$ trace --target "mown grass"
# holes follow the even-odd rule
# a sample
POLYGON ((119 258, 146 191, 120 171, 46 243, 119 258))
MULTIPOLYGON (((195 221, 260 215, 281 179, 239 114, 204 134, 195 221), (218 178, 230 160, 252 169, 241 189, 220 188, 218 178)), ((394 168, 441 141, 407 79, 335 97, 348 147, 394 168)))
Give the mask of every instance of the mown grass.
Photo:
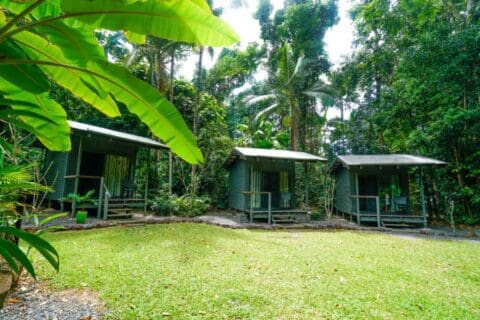
POLYGON ((156 319, 168 316, 173 319, 376 319, 480 319, 480 243, 457 242, 399 238, 389 235, 351 232, 277 232, 234 230, 196 224, 175 224, 128 228, 118 228, 53 234, 48 237, 61 254, 61 273, 55 274, 43 262, 40 269, 41 277, 47 280, 57 289, 85 287, 98 292, 111 312, 106 318, 121 319, 156 319))

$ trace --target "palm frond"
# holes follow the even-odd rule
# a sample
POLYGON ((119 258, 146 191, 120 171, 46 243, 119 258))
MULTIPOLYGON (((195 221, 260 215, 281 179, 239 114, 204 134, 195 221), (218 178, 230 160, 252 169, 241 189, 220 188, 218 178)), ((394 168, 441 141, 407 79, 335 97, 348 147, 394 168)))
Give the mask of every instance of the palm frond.
POLYGON ((268 117, 268 115, 274 111, 279 105, 279 103, 275 103, 257 113, 254 119, 254 122, 256 122, 260 119, 264 117, 268 117))
POLYGON ((265 95, 252 95, 246 96, 243 100, 242 98, 243 104, 244 102, 246 106, 250 106, 260 102, 265 101, 276 98, 275 94, 267 94, 265 95))

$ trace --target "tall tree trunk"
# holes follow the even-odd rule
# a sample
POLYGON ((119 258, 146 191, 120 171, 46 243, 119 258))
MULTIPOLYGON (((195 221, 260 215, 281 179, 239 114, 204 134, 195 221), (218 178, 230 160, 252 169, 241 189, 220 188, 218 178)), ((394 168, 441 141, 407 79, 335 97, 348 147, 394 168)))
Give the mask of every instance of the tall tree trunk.
POLYGON ((202 72, 203 56, 204 48, 205 47, 201 46, 199 51, 198 68, 197 88, 196 93, 196 99, 194 109, 193 129, 193 133, 195 137, 197 137, 198 131, 198 114, 200 106, 200 99, 202 88, 202 72))
MULTIPOLYGON (((173 105, 174 101, 174 74, 175 52, 175 45, 173 45, 172 48, 171 54, 170 75, 170 101, 173 105)), ((169 194, 173 194, 173 156, 171 151, 169 151, 168 154, 168 178, 169 194)))
MULTIPOLYGON (((193 134, 196 139, 198 138, 199 114, 198 116, 200 105, 200 99, 202 88, 202 72, 203 56, 204 48, 205 47, 201 46, 199 52, 198 67, 198 71, 197 86, 195 104, 194 108, 193 127, 193 134)), ((195 195, 197 192, 197 183, 195 175, 196 175, 197 167, 196 165, 192 165, 191 175, 192 183, 192 191, 195 195)))
MULTIPOLYGON (((156 62, 156 56, 153 44, 150 44, 148 57, 150 73, 150 83, 153 88, 157 87, 157 83, 156 62)), ((154 150, 150 149, 147 149, 149 160, 152 155, 156 157, 158 157, 158 152, 154 150)), ((154 174, 152 174, 152 181, 158 181, 157 176, 157 170, 155 169, 153 170, 154 174)), ((157 140, 156 136, 152 134, 151 136, 152 140, 157 140)), ((150 167, 148 165, 146 170, 150 171, 150 167)), ((147 172, 145 177, 147 177, 150 173, 151 172, 147 172)), ((148 179, 146 178, 145 183, 146 184, 148 184, 148 179)), ((148 186, 145 187, 148 188, 148 186)))
POLYGON ((474 9, 474 4, 475 0, 467 0, 466 9, 466 16, 467 22, 471 22, 473 7, 474 9))
MULTIPOLYGON (((460 189, 463 189, 465 185, 464 178, 461 171, 460 166, 461 168, 460 159, 460 152, 457 146, 453 146, 453 153, 455 161, 456 167, 456 175, 457 179, 460 189)), ((470 216, 472 216, 472 212, 469 201, 463 197, 464 206, 466 213, 470 216)))
POLYGON ((164 58, 160 50, 158 50, 156 56, 156 61, 157 73, 156 71, 157 77, 157 88, 159 92, 164 93, 167 91, 166 88, 166 81, 164 72, 165 68, 165 63, 164 58))

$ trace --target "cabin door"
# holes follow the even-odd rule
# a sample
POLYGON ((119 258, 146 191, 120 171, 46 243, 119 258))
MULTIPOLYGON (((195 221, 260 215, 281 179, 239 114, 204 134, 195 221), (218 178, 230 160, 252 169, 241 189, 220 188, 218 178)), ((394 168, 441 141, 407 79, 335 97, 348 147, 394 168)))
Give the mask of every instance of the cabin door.
POLYGON ((123 188, 129 177, 129 172, 130 166, 128 157, 115 155, 107 154, 105 161, 105 169, 104 171, 105 183, 111 196, 115 198, 121 198, 123 195, 123 188))
MULTIPOLYGON (((377 175, 359 175, 358 178, 359 191, 359 195, 368 196, 377 196, 378 194, 377 175)), ((366 198, 360 198, 359 201, 360 211, 376 212, 376 200, 373 198, 364 199, 366 198)))
MULTIPOLYGON (((262 191, 267 192, 271 192, 271 204, 272 208, 278 209, 279 205, 280 177, 279 172, 263 172, 262 187, 262 191)), ((262 208, 268 209, 268 196, 266 195, 262 197, 262 208)))
POLYGON ((94 197, 98 197, 99 193, 100 183, 100 177, 102 176, 105 156, 104 154, 89 152, 83 152, 82 154, 80 170, 80 176, 85 176, 79 179, 78 193, 82 195, 86 193, 91 190, 95 191, 94 197))

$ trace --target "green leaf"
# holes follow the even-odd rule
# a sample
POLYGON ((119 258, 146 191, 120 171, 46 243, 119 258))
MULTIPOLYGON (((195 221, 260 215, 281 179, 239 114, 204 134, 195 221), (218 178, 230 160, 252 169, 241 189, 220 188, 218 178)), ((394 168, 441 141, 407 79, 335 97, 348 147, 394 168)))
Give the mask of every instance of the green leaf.
MULTIPOLYGON (((57 272, 59 269, 59 257, 57 252, 55 248, 49 243, 43 239, 33 234, 29 233, 10 227, 0 226, 0 233, 2 232, 10 234, 17 237, 25 242, 37 250, 50 264, 57 272)), ((25 265, 23 260, 21 263, 25 265)))
MULTIPOLYGON (((25 254, 19 247, 8 241, 0 237, 0 254, 7 262, 9 266, 14 273, 19 274, 19 269, 16 263, 13 259, 17 260, 27 271, 35 280, 36 276, 33 266, 28 258, 25 254)), ((15 228, 9 227, 0 227, 5 228, 13 229, 15 228)), ((11 232, 3 231, 9 233, 11 232)))
POLYGON ((113 30, 123 30, 130 31, 140 34, 148 34, 175 41, 201 44, 211 46, 225 46, 239 42, 239 38, 233 30, 227 24, 207 10, 204 1, 179 0, 173 1, 153 1, 121 2, 109 0, 98 0, 94 1, 86 0, 62 0, 61 4, 65 13, 64 18, 75 18, 95 28, 103 28, 113 30))
MULTIPOLYGON (((15 110, 7 107, 3 109, 0 109, 0 119, 4 120, 8 122, 11 117, 16 118, 20 116, 35 117, 39 119, 40 120, 52 123, 54 123, 51 119, 41 114, 36 113, 29 110, 15 110)), ((18 102, 17 101, 6 99, 0 99, 0 105, 9 106, 10 104, 14 104, 18 102)), ((25 104, 30 106, 37 107, 36 106, 29 104, 25 104)))
MULTIPOLYGON (((60 0, 45 0, 41 5, 35 8, 28 13, 37 20, 41 18, 58 16, 61 12, 60 0)), ((35 1, 18 1, 0 0, 0 6, 16 14, 20 13, 31 6, 35 1)))
MULTIPOLYGON (((50 88, 50 83, 45 75, 37 65, 8 65, 2 64, 0 67, 0 73, 4 79, 14 84, 23 90, 33 93, 40 93, 47 92, 50 88)), ((8 39, 0 43, 0 51, 3 57, 1 58, 22 59, 27 59, 29 58, 19 45, 9 39, 8 39)))
POLYGON ((67 212, 62 212, 64 213, 59 213, 51 215, 43 219, 39 222, 39 225, 43 225, 53 220, 63 217, 68 216, 69 213, 67 212))
MULTIPOLYGON (((81 68, 85 67, 86 63, 81 56, 88 56, 89 52, 93 58, 98 57, 99 53, 95 50, 88 50, 87 40, 82 41, 78 40, 77 45, 71 46, 67 45, 63 47, 63 51, 57 46, 43 38, 30 32, 22 32, 12 37, 15 41, 33 60, 37 59, 57 65, 68 65, 76 68, 65 68, 53 67, 46 64, 41 64, 40 68, 52 78, 55 82, 69 90, 74 94, 108 116, 119 116, 120 112, 115 102, 105 91, 96 79, 91 74, 83 72, 81 68), (77 48, 82 45, 86 46, 83 51, 77 48), (71 60, 65 57, 64 52, 71 58, 71 60)), ((51 35, 52 41, 57 41, 59 37, 55 35, 51 35)), ((16 63, 12 62, 13 66, 16 63)))
POLYGON ((15 116, 15 118, 10 117, 4 119, 21 127, 35 135, 45 147, 53 151, 68 151, 71 149, 70 136, 70 128, 67 121, 67 116, 65 111, 60 105, 50 98, 48 94, 39 94, 35 95, 28 92, 23 92, 7 91, 8 85, 5 81, 0 79, 0 87, 4 92, 5 99, 0 100, 1 104, 10 106, 13 110, 3 109, 2 114, 15 116))
MULTIPOLYGON (((43 70, 63 85, 69 86, 75 79, 67 73, 73 71, 71 75, 82 78, 87 77, 95 78, 96 82, 118 101, 124 103, 130 111, 138 116, 149 127, 153 134, 160 138, 180 157, 190 163, 198 163, 204 160, 193 136, 189 130, 180 114, 173 105, 156 90, 146 83, 136 78, 123 68, 103 61, 98 62, 90 61, 86 68, 61 63, 69 61, 60 61, 53 56, 54 51, 61 56, 61 52, 51 45, 46 45, 40 49, 35 46, 39 41, 40 43, 45 40, 31 33, 24 32, 14 36, 15 40, 20 39, 19 43, 29 49, 34 54, 34 49, 38 52, 42 52, 44 57, 50 59, 45 61, 28 60, 22 61, 13 61, 3 60, 3 63, 30 64, 40 65, 43 70)), ((92 92, 88 91, 89 96, 92 96, 92 92)), ((89 102, 85 97, 79 96, 89 102)))
POLYGON ((3 10, 0 10, 0 25, 2 25, 6 24, 7 20, 5 14, 3 10))
POLYGON ((58 231, 66 230, 66 227, 62 226, 50 226, 44 229, 38 230, 35 234, 38 236, 42 236, 45 234, 46 234, 58 231))
POLYGON ((139 44, 145 44, 146 38, 146 36, 142 34, 135 33, 130 31, 126 31, 125 33, 125 37, 127 38, 130 43, 139 44))
POLYGON ((159 94, 159 92, 146 83, 137 79, 125 69, 116 65, 105 63, 96 64, 92 62, 88 69, 95 71, 99 74, 109 74, 104 78, 99 76, 99 82, 119 101, 125 104, 129 111, 135 114, 148 126, 152 133, 159 137, 173 152, 186 161, 192 164, 202 162, 203 158, 194 138, 177 109, 164 97, 159 94))

